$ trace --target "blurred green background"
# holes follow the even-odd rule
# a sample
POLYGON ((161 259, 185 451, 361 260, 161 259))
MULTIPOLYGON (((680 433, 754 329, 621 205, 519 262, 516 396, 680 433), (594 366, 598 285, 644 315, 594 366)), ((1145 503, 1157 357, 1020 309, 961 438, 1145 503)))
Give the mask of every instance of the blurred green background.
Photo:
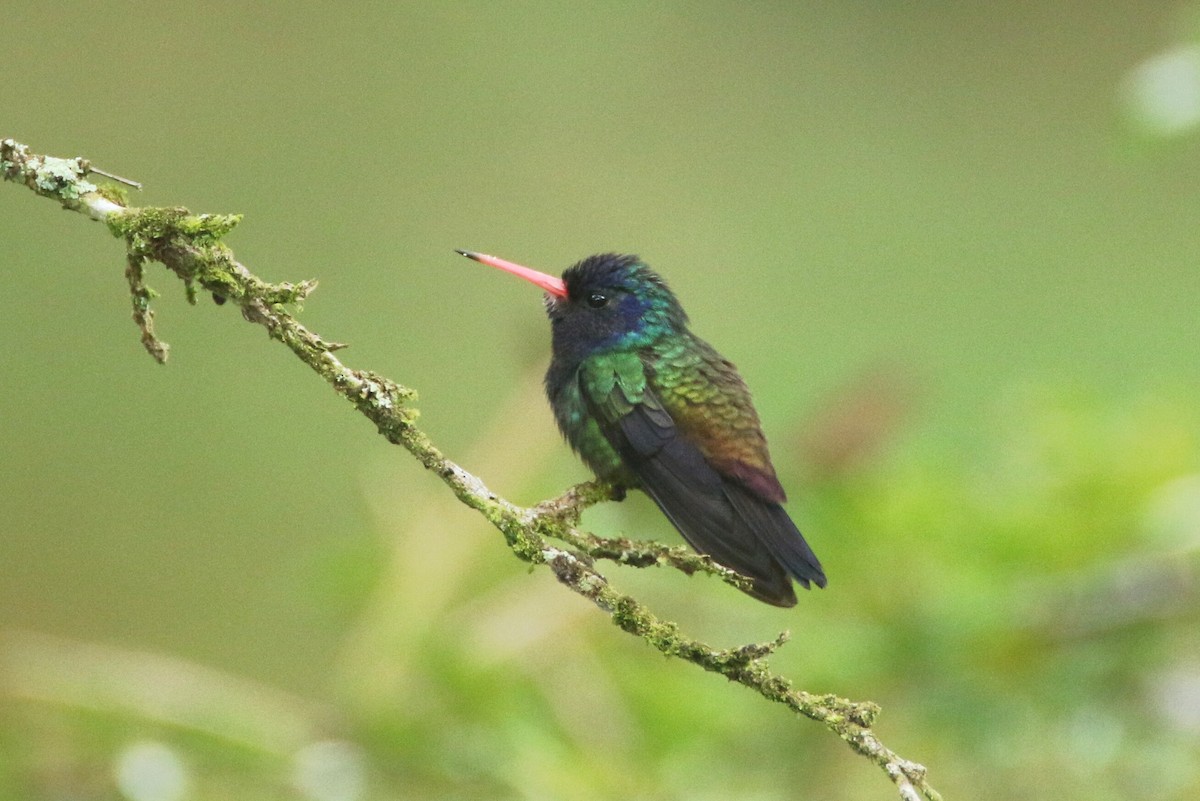
MULTIPOLYGON (((827 567, 831 585, 788 612, 765 607, 712 580, 605 566, 614 583, 718 646, 794 635, 771 663, 806 689, 881 702, 880 737, 901 754, 929 765, 933 782, 949 799, 1194 799, 1200 791, 1200 399, 1200 224, 1200 7, 1146 2, 869 3, 53 4, 9 0, 0 12, 1 132, 50 155, 78 155, 147 185, 134 203, 247 214, 228 244, 267 280, 321 279, 302 319, 326 338, 352 343, 344 359, 418 389, 423 426, 445 451, 510 499, 530 504, 588 476, 559 441, 539 389, 549 341, 536 289, 455 256, 456 246, 494 253, 553 272, 599 250, 636 251, 669 277, 701 333, 738 364, 755 394, 794 513, 827 567)), ((174 348, 165 368, 144 354, 130 319, 120 243, 14 184, 0 187, 0 376, 0 798, 66 799, 842 799, 895 798, 887 778, 822 729, 618 632, 590 606, 508 555, 499 536, 230 306, 187 306, 176 280, 155 268, 159 332, 174 348)), ((588 512, 593 531, 678 541, 666 522, 641 497, 588 512)))

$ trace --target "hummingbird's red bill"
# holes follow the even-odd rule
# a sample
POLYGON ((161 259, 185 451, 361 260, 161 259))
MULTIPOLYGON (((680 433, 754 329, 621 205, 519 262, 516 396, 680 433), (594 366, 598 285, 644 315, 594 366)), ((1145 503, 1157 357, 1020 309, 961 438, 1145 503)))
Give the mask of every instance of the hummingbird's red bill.
POLYGON ((455 252, 478 262, 506 271, 532 283, 554 296, 561 298, 566 298, 568 293, 565 284, 560 278, 490 255, 460 249, 455 252))

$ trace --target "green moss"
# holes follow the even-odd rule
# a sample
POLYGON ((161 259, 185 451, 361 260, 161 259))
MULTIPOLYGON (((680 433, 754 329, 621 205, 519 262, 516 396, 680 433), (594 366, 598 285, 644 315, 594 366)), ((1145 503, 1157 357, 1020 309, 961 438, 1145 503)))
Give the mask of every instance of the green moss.
POLYGON ((232 252, 223 244, 213 241, 206 247, 197 248, 191 265, 192 271, 188 278, 197 282, 206 289, 229 299, 241 300, 245 293, 245 287, 235 272, 232 252))
POLYGON ((96 191, 101 196, 112 202, 124 207, 128 207, 128 192, 122 187, 112 184, 105 184, 99 186, 96 191))
POLYGON ((656 649, 667 655, 675 655, 679 652, 680 640, 678 628, 674 623, 661 621, 632 598, 625 596, 618 596, 612 606, 612 621, 624 631, 640 636, 656 649))
POLYGON ((179 232, 190 237, 199 244, 206 241, 215 242, 219 240, 228 233, 242 221, 244 215, 238 214, 202 214, 198 215, 187 215, 179 221, 179 232))
POLYGON ((110 216, 107 221, 112 234, 126 239, 131 249, 148 255, 177 238, 185 238, 191 245, 214 245, 243 219, 241 214, 210 214, 192 215, 183 207, 157 208, 150 207, 136 210, 130 213, 110 216))
POLYGON ((221 298, 241 302, 251 297, 273 306, 299 303, 316 287, 315 281, 273 284, 264 282, 250 274, 236 262, 232 252, 220 240, 244 218, 239 214, 191 214, 184 207, 134 209, 127 212, 109 214, 105 222, 114 236, 124 239, 130 254, 164 263, 188 285, 188 300, 194 302, 199 287, 221 298))
POLYGON ((273 304, 299 304, 317 285, 316 280, 308 280, 294 284, 290 282, 285 282, 278 284, 263 284, 261 288, 262 292, 261 297, 265 302, 273 304))
POLYGON ((109 215, 107 222, 110 230, 114 235, 125 239, 130 251, 138 254, 152 256, 154 252, 166 240, 178 233, 180 220, 187 216, 187 210, 182 208, 156 208, 150 207, 119 215, 109 215))
POLYGON ((128 212, 121 211, 119 212, 111 212, 105 216, 104 222, 111 235, 117 238, 124 238, 124 222, 130 216, 128 212))

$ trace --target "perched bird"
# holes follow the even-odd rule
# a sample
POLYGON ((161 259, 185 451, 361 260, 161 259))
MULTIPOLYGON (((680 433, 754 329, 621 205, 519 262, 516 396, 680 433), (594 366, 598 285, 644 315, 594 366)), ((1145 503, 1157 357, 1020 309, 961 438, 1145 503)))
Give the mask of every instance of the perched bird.
POLYGON ((546 291, 546 310, 552 325, 552 358, 544 383, 557 424, 571 446, 599 478, 647 493, 695 550, 754 581, 747 593, 767 603, 788 608, 796 603, 792 578, 805 587, 827 585, 820 562, 782 507, 786 495, 776 476, 750 394, 734 365, 689 330, 687 315, 664 280, 634 255, 601 254, 588 257, 564 271, 561 279, 488 255, 459 249, 459 254, 526 279, 546 291))

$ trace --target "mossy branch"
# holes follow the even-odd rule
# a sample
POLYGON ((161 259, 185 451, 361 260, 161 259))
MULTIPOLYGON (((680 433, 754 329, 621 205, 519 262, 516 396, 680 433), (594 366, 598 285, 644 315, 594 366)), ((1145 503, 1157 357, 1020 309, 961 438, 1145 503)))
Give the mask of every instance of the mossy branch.
POLYGON ((858 753, 881 767, 895 784, 903 801, 940 801, 923 766, 900 757, 881 743, 872 728, 880 709, 872 702, 854 702, 831 694, 817 695, 793 688, 790 681, 769 669, 767 658, 787 641, 786 632, 770 642, 718 649, 684 635, 674 622, 662 620, 639 601, 614 589, 593 564, 599 558, 636 566, 666 565, 688 573, 705 572, 741 588, 748 580, 694 553, 653 543, 598 537, 575 528, 584 507, 614 497, 614 488, 600 482, 581 483, 560 497, 531 508, 520 507, 492 493, 482 481, 445 457, 416 425, 415 392, 374 372, 349 368, 333 354, 343 345, 323 339, 303 326, 292 311, 316 286, 316 281, 271 284, 253 275, 220 240, 241 220, 240 215, 195 215, 182 208, 132 208, 120 188, 98 186, 86 179, 95 171, 85 158, 61 159, 31 153, 26 146, 9 139, 0 141, 0 170, 5 180, 20 183, 69 209, 105 223, 112 234, 127 243, 126 271, 136 323, 147 351, 162 364, 169 349, 156 335, 150 303, 155 294, 144 282, 145 264, 151 260, 163 264, 183 281, 190 301, 200 289, 211 294, 218 303, 236 304, 245 320, 263 327, 271 338, 282 343, 368 418, 389 441, 405 448, 428 469, 434 472, 464 504, 478 511, 502 533, 510 550, 527 564, 548 567, 565 587, 595 603, 621 629, 641 638, 663 654, 678 657, 734 681, 825 726, 858 753))

